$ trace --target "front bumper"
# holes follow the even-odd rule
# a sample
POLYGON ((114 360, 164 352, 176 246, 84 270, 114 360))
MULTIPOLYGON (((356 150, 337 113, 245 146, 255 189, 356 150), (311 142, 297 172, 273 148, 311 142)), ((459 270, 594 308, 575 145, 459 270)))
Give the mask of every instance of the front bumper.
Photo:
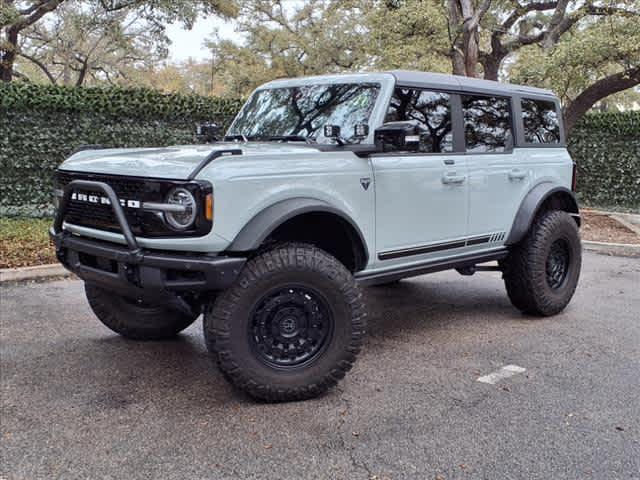
POLYGON ((157 301, 167 297, 173 297, 180 292, 191 293, 224 290, 235 281, 246 261, 246 258, 195 254, 172 253, 141 249, 132 233, 124 215, 117 197, 111 188, 102 182, 82 181, 73 181, 66 186, 54 224, 50 232, 50 236, 55 245, 57 258, 66 268, 85 281, 93 283, 125 296, 152 301, 157 301), (71 193, 75 185, 105 193, 109 198, 113 209, 127 243, 127 247, 103 241, 75 236, 62 228, 67 205, 71 193))
POLYGON ((158 253, 148 250, 140 250, 135 253, 130 252, 127 248, 105 242, 72 236, 66 232, 55 233, 51 229, 50 236, 55 244, 57 258, 65 267, 82 279, 136 298, 161 296, 163 292, 190 292, 213 291, 227 289, 235 280, 247 259, 244 258, 217 256, 158 253))

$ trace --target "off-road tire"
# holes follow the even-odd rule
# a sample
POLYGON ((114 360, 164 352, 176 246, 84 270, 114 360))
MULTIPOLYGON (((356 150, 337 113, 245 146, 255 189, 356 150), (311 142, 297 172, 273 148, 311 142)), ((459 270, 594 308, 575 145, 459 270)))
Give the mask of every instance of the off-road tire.
POLYGON ((88 302, 94 313, 103 324, 113 331, 129 339, 142 340, 160 340, 173 337, 193 323, 198 316, 191 317, 175 311, 158 306, 138 305, 133 301, 100 288, 90 283, 85 283, 85 291, 88 302))
POLYGON ((542 316, 550 316, 561 312, 567 305, 575 292, 581 269, 581 243, 578 228, 573 218, 565 211, 549 211, 539 215, 535 220, 529 232, 521 242, 511 248, 509 255, 501 264, 503 268, 503 276, 508 296, 515 307, 527 314, 542 316), (568 255, 566 273, 563 279, 555 289, 548 280, 549 260, 553 245, 562 244, 568 255))
POLYGON ((351 368, 362 346, 366 328, 366 315, 362 295, 351 274, 339 261, 324 251, 311 245, 298 243, 286 243, 262 252, 248 261, 233 286, 221 293, 205 312, 203 322, 204 334, 208 349, 217 359, 219 367, 227 379, 252 397, 273 402, 303 400, 318 396, 337 383, 351 368), (327 336, 326 347, 307 363, 297 366, 282 368, 267 364, 255 347, 254 330, 255 310, 273 293, 291 288, 308 288, 324 298, 332 319, 332 334, 327 336))

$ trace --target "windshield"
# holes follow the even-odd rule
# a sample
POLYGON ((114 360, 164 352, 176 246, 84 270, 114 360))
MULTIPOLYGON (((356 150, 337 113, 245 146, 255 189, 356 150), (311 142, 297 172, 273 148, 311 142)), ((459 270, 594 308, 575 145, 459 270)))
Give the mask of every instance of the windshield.
POLYGON ((324 137, 324 125, 339 125, 342 139, 351 143, 357 143, 363 139, 355 137, 354 127, 358 124, 368 124, 380 89, 380 85, 367 83, 351 83, 344 84, 308 85, 260 90, 252 95, 227 132, 227 136, 243 137, 249 140, 304 140, 322 143, 334 143, 335 139, 324 137))

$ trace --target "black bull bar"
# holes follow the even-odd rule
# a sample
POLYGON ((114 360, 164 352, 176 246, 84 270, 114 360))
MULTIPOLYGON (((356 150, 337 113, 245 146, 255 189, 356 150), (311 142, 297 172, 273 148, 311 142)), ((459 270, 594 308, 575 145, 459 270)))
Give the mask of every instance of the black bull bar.
POLYGON ((84 180, 74 180, 65 185, 54 222, 49 234, 55 245, 57 258, 66 268, 82 279, 125 296, 152 302, 162 302, 182 310, 186 307, 178 294, 188 292, 202 292, 223 290, 234 283, 247 258, 230 256, 162 251, 142 249, 133 234, 123 209, 113 188, 104 182, 84 180), (79 189, 103 193, 108 199, 127 246, 74 235, 63 228, 65 217, 73 192, 79 189))

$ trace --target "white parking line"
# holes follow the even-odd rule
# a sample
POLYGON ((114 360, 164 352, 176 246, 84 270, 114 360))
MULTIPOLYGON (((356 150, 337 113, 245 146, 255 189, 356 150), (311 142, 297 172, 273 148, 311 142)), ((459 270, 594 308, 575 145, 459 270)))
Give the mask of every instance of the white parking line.
POLYGON ((526 368, 521 367, 516 365, 506 365, 500 369, 487 375, 479 377, 477 380, 478 382, 490 384, 494 384, 501 380, 526 371, 526 368))

